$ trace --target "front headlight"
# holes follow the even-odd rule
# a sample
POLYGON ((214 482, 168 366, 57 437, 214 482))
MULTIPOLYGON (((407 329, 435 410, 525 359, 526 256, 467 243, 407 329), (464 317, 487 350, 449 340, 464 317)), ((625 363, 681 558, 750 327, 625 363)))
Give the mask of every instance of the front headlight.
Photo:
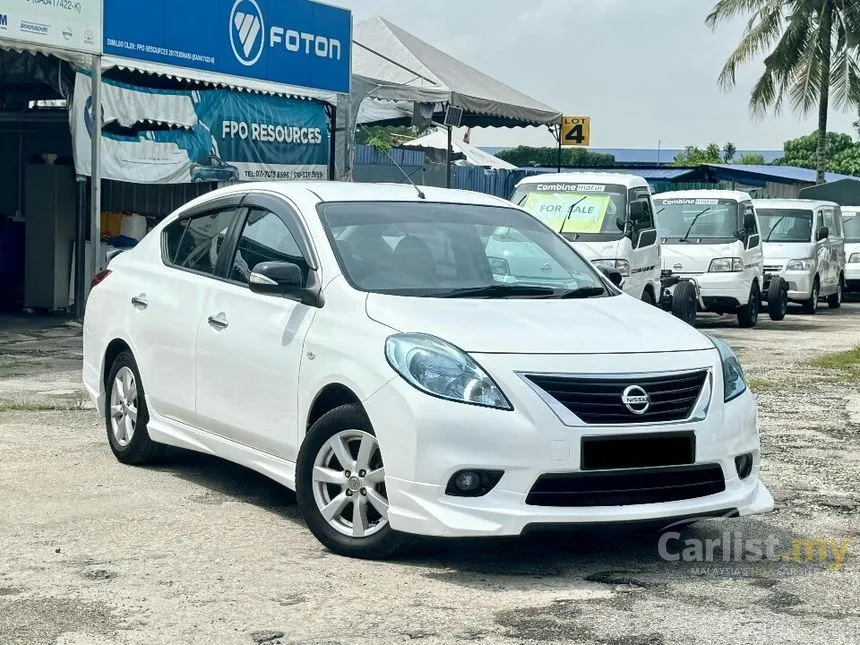
POLYGON ((739 362, 735 354, 728 344, 717 338, 711 336, 712 341, 720 354, 722 364, 724 385, 724 401, 728 402, 741 395, 747 388, 744 374, 739 362))
POLYGON ((852 253, 848 259, 848 263, 860 263, 860 253, 852 253))
POLYGON ((807 271, 812 270, 813 266, 813 261, 810 259, 793 259, 788 262, 787 266, 787 270, 802 271, 807 271))
POLYGON ((434 336, 420 333, 404 333, 390 336, 386 341, 385 355, 392 368, 410 384, 421 391, 444 399, 488 407, 511 410, 512 406, 493 381, 476 362, 456 347, 434 336))
POLYGON ((620 272, 623 277, 628 277, 631 275, 630 270, 630 264, 628 260, 611 258, 612 259, 601 259, 593 260, 594 264, 602 264, 614 268, 620 272))
POLYGON ((741 258, 733 257, 726 257, 724 258, 716 258, 710 263, 709 272, 739 272, 743 270, 743 261, 741 258))

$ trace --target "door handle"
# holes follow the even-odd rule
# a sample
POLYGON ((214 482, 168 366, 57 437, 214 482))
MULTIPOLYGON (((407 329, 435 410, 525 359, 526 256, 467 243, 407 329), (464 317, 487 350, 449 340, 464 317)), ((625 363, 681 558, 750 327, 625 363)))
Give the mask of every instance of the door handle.
POLYGON ((209 317, 208 322, 212 327, 219 331, 225 329, 230 325, 223 313, 218 315, 209 317))
POLYGON ((132 297, 131 302, 135 307, 146 308, 148 307, 148 302, 146 298, 145 294, 141 294, 138 296, 132 297))

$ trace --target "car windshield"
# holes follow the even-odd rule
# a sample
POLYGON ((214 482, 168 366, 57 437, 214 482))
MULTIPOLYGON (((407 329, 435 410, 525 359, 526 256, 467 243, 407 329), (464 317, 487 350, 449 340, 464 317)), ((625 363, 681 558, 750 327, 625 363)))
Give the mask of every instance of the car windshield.
POLYGON ((843 208, 843 225, 845 237, 845 242, 854 243, 860 242, 860 211, 848 211, 843 208))
POLYGON ((551 183, 529 184, 518 187, 510 201, 530 212, 552 229, 559 232, 568 240, 587 239, 619 239, 624 235, 615 222, 617 217, 626 215, 627 188, 619 185, 574 183, 551 183))
POLYGON ((738 203, 734 200, 710 198, 658 198, 653 199, 656 211, 655 218, 659 236, 668 242, 712 243, 718 240, 733 240, 739 228, 738 211, 738 203))
POLYGON ((344 275, 355 288, 365 291, 398 295, 433 297, 527 298, 532 297, 586 297, 611 295, 593 266, 576 253, 567 243, 534 218, 515 208, 415 201, 411 202, 332 202, 320 204, 318 210, 344 275))
POLYGON ((811 242, 812 237, 813 212, 809 210, 797 209, 769 209, 765 208, 757 210, 761 228, 762 240, 766 242, 795 243, 811 242))

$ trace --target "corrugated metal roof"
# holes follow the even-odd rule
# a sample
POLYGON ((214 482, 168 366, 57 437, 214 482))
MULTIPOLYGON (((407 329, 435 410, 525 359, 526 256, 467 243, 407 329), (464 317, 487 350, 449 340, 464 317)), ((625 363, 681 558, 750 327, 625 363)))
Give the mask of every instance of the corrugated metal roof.
MULTIPOLYGON (((816 171, 809 169, 790 166, 786 166, 719 164, 711 165, 707 166, 714 169, 720 174, 728 177, 733 175, 739 177, 751 175, 756 175, 766 180, 778 183, 807 183, 814 184, 816 180, 816 171)), ((826 173, 826 181, 830 182, 842 179, 851 178, 850 176, 834 173, 826 173)))
MULTIPOLYGON (((614 155, 617 164, 634 163, 656 163, 667 164, 672 162, 677 154, 684 151, 680 149, 638 149, 616 148, 588 148, 589 152, 614 155)), ((734 158, 738 159, 747 154, 758 154, 764 157, 766 164, 784 156, 783 150, 739 150, 734 158)), ((512 147, 481 147, 487 152, 494 155, 511 148, 512 147)))
MULTIPOLYGON (((609 172, 638 175, 647 181, 674 180, 690 174, 696 173, 696 169, 682 168, 616 168, 563 168, 562 171, 577 172, 609 172)), ((528 167, 523 170, 535 171, 543 173, 557 173, 557 167, 528 167)))

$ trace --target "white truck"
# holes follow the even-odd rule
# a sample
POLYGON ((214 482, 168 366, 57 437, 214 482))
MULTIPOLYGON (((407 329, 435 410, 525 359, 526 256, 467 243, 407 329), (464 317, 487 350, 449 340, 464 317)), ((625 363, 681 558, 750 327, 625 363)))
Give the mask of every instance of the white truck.
POLYGON ((756 326, 763 299, 767 300, 769 317, 774 320, 782 320, 786 314, 788 296, 786 283, 779 279, 772 281, 768 293, 764 293, 763 249, 758 219, 751 196, 743 191, 690 190, 662 193, 654 196, 656 226, 661 240, 663 286, 660 305, 693 325, 698 311, 736 315, 740 327, 748 328, 756 326))
POLYGON ((654 210, 650 187, 644 178, 635 175, 597 172, 569 172, 526 177, 517 184, 511 198, 512 202, 528 211, 566 238, 581 255, 595 264, 608 266, 619 271, 623 277, 621 288, 627 294, 655 305, 658 301, 661 282, 660 245, 653 217, 654 210))
POLYGON ((834 202, 817 200, 793 199, 763 199, 754 202, 762 227, 766 280, 779 275, 789 284, 788 297, 790 301, 800 303, 805 314, 815 314, 821 298, 826 298, 830 309, 838 309, 841 305, 846 276, 846 254, 841 207, 834 202))
POLYGON ((860 291, 860 206, 842 206, 843 227, 845 238, 845 253, 847 260, 845 267, 846 290, 854 292, 860 291))

